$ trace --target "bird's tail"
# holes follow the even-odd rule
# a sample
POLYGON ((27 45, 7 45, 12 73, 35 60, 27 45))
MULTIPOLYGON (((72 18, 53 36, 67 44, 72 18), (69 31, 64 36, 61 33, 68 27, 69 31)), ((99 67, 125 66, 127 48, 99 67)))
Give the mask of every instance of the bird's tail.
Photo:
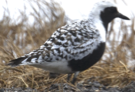
POLYGON ((9 63, 7 65, 14 67, 21 65, 22 63, 27 57, 19 57, 19 58, 9 61, 9 63))

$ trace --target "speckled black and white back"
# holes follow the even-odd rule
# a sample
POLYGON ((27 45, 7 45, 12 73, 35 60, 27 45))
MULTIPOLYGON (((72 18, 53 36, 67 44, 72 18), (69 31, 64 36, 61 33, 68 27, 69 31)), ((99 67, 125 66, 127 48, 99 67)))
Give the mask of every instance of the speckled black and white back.
MULTIPOLYGON (((90 24, 89 21, 81 21, 79 22, 70 23, 72 24, 68 25, 68 24, 62 27, 55 31, 52 35, 44 44, 45 45, 40 46, 40 48, 24 56, 24 57, 28 57, 26 59, 22 61, 22 64, 25 65, 29 64, 32 65, 44 68, 46 69, 47 67, 50 68, 52 65, 52 67, 58 64, 61 64, 57 66, 57 67, 61 68, 62 66, 64 67, 68 65, 68 61, 73 60, 80 60, 87 55, 92 53, 94 49, 96 49, 98 45, 101 41, 101 38, 98 30, 93 28, 90 24)), ((58 71, 57 69, 53 69, 52 72, 58 71)), ((71 72, 71 69, 67 70, 69 71, 65 70, 68 72, 71 72)), ((63 72, 65 72, 64 68, 63 70, 62 68, 63 72)), ((49 70, 51 69, 47 69, 49 70)))

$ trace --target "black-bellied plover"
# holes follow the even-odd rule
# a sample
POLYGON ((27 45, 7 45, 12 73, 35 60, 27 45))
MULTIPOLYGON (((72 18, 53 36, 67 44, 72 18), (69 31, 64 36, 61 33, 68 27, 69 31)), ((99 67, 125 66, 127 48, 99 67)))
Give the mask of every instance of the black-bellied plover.
POLYGON ((112 21, 113 19, 118 17, 122 19, 129 20, 129 18, 123 15, 117 11, 117 6, 113 3, 109 1, 103 0, 101 1, 96 3, 92 9, 90 13, 89 17, 87 20, 83 20, 78 22, 74 22, 70 24, 68 24, 57 29, 52 35, 40 48, 33 51, 28 54, 25 55, 16 59, 10 61, 9 65, 13 66, 24 65, 29 65, 44 69, 54 73, 62 73, 69 74, 68 79, 70 78, 72 73, 75 73, 74 76, 72 83, 75 83, 76 77, 78 73, 87 69, 93 65, 98 61, 99 61, 103 54, 105 49, 106 35, 107 31, 108 23, 112 21))

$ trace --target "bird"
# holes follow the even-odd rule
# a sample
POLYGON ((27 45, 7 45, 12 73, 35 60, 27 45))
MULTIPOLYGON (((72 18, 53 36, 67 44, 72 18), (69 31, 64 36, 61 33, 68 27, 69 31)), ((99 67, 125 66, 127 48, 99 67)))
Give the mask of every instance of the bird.
POLYGON ((89 17, 88 18, 84 20, 76 21, 67 24, 59 28, 51 35, 49 39, 46 40, 44 44, 39 47, 39 48, 34 50, 29 53, 22 56, 16 59, 9 61, 8 65, 14 67, 16 67, 22 65, 28 65, 43 69, 51 72, 54 73, 68 74, 67 78, 68 82, 71 77, 73 73, 74 75, 72 82, 74 84, 79 73, 89 68, 94 65, 94 64, 100 60, 104 53, 106 45, 106 36, 108 32, 107 29, 108 29, 108 25, 112 20, 116 18, 120 18, 126 20, 130 20, 128 17, 120 13, 117 8, 118 8, 116 4, 115 3, 108 0, 102 0, 95 3, 90 11, 89 17))

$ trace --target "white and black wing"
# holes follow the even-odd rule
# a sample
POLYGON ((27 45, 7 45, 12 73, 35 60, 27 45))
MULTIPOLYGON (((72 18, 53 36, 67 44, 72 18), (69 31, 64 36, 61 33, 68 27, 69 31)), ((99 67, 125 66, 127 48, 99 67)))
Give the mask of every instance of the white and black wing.
POLYGON ((91 29, 89 25, 88 27, 88 23, 87 21, 83 21, 79 23, 76 22, 70 25, 66 25, 62 27, 55 31, 52 35, 39 49, 35 50, 28 54, 24 56, 17 59, 11 61, 10 65, 19 65, 17 64, 25 65, 30 64, 28 65, 37 64, 41 64, 45 62, 54 62, 58 61, 60 62, 62 61, 67 62, 74 59, 75 60, 79 60, 91 53, 92 53, 94 49, 96 49, 98 45, 100 42, 100 36, 98 30, 94 29, 91 29), (86 26, 87 24, 87 28, 86 26))

